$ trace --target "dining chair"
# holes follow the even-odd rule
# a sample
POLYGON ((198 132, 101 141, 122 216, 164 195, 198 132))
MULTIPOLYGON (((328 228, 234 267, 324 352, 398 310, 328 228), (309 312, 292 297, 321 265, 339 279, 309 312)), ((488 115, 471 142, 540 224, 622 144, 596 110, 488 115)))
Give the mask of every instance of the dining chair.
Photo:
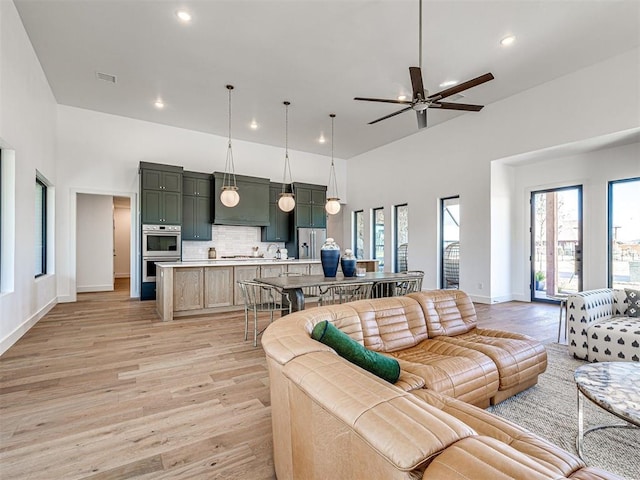
POLYGON ((421 291, 424 274, 424 271, 416 270, 411 271, 407 271, 406 274, 420 275, 414 278, 403 280, 396 282, 395 287, 395 296, 401 296, 406 295, 410 293, 421 291))
POLYGON ((249 311, 253 311, 254 323, 254 347, 257 347, 257 338, 265 329, 258 331, 258 314, 261 312, 268 312, 270 316, 269 323, 272 323, 274 318, 274 312, 279 311, 282 316, 291 312, 291 306, 287 294, 275 287, 251 281, 237 281, 241 289, 244 301, 245 329, 245 342, 248 338, 249 318, 249 311))
POLYGON ((372 283, 366 283, 353 283, 337 285, 332 285, 324 287, 318 287, 320 295, 319 302, 319 306, 345 303, 353 301, 371 298, 372 287, 372 283))

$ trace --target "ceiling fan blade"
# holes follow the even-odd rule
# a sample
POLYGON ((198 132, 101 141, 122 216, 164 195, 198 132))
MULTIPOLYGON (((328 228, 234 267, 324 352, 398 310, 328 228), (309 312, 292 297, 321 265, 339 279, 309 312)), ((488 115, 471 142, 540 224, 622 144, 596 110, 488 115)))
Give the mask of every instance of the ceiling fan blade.
POLYGON ((481 110, 484 106, 481 105, 465 104, 449 102, 434 102, 429 105, 429 108, 437 108, 453 110, 475 111, 476 112, 481 110))
POLYGON ((481 84, 494 79, 494 77, 491 73, 487 73, 483 75, 473 79, 454 86, 450 88, 434 94, 427 97, 431 100, 439 100, 450 96, 481 84))
POLYGON ((427 126, 427 111, 426 109, 421 111, 416 111, 418 126, 419 129, 426 128, 427 126))
POLYGON ((409 67, 409 69, 411 80, 413 92, 413 98, 415 101, 418 97, 421 99, 425 99, 424 89, 423 84, 421 70, 419 67, 409 67))
POLYGON ((412 102, 407 100, 399 100, 385 99, 367 98, 359 97, 355 97, 354 100, 362 101, 381 102, 385 103, 402 104, 408 104, 408 105, 412 104, 412 102))
POLYGON ((373 121, 368 123, 370 125, 374 124, 386 119, 390 118, 406 111, 408 111, 412 109, 411 107, 407 107, 393 113, 377 119, 373 121))

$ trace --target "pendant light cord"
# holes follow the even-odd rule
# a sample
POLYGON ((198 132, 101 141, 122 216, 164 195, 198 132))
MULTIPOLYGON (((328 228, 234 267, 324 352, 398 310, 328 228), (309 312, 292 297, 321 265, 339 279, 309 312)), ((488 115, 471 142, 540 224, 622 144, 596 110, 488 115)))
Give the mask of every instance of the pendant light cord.
POLYGON ((329 192, 331 196, 331 190, 333 187, 333 196, 330 198, 338 198, 338 192, 334 161, 334 124, 335 114, 330 114, 331 120, 331 163, 329 185, 329 192))
POLYGON ((283 176, 282 194, 286 193, 286 183, 292 184, 292 176, 290 166, 290 162, 288 154, 288 109, 290 102, 286 101, 282 103, 284 103, 285 107, 285 162, 283 176), (289 182, 287 182, 287 172, 288 174, 289 182))
POLYGON ((419 67, 421 71, 422 69, 422 0, 419 0, 419 67))
POLYGON ((235 174, 235 169, 232 149, 231 134, 232 117, 231 100, 231 91, 234 87, 231 85, 227 85, 228 93, 228 144, 227 155, 225 165, 225 169, 223 181, 223 187, 231 187, 231 177, 233 180, 233 187, 237 189, 235 174), (229 178, 229 183, 227 183, 227 178, 229 178))

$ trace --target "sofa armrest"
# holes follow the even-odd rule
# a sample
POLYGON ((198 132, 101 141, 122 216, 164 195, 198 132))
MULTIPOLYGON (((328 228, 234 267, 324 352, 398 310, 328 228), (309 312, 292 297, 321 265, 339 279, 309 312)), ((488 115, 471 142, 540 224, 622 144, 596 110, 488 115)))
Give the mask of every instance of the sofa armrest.
POLYGON ((614 303, 615 297, 613 289, 600 289, 587 291, 571 295, 567 299, 567 313, 569 350, 576 358, 588 359, 588 348, 587 329, 591 324, 605 321, 610 319, 614 315, 615 309, 614 303))
MULTIPOLYGON (((283 367, 283 374, 314 403, 320 406, 323 412, 337 419, 347 430, 352 432, 398 470, 408 472, 417 468, 450 445, 461 439, 476 434, 472 429, 459 420, 348 362, 332 353, 324 352, 315 352, 295 358, 283 367)), ((313 429, 314 425, 305 425, 306 428, 313 429)))

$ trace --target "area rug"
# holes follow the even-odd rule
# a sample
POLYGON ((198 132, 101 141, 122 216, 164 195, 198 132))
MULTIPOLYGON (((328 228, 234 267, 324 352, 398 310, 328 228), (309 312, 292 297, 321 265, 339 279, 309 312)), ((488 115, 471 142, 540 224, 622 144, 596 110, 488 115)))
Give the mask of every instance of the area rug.
MULTIPOLYGON (((539 377, 539 384, 488 409, 493 413, 510 420, 522 426, 568 451, 576 453, 575 442, 577 431, 577 409, 576 388, 573 376, 575 369, 586 362, 574 359, 569 355, 567 346, 554 343, 546 345, 548 356, 548 366, 546 372, 539 377)), ((640 429, 610 428, 592 432, 586 435, 583 447, 583 456, 587 465, 602 468, 622 476, 630 480, 640 480, 640 429)), ((585 399, 585 429, 591 426, 605 424, 620 423, 619 419, 585 399)))

